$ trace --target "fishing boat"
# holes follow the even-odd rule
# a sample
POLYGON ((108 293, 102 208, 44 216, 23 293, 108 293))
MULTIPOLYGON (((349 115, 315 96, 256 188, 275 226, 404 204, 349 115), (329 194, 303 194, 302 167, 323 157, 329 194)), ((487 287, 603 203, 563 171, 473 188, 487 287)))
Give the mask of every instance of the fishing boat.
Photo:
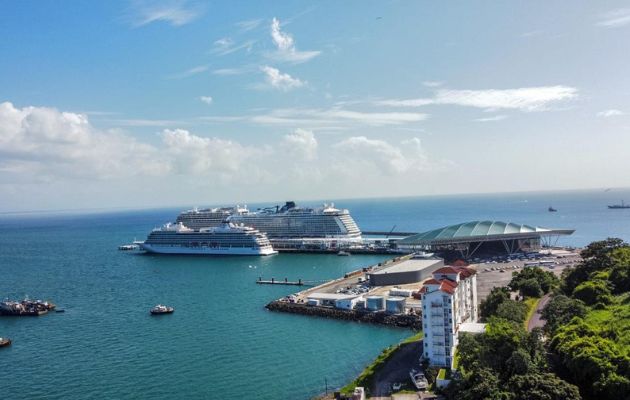
POLYGON ((549 206, 548 209, 549 212, 557 212, 557 209, 556 209, 551 206, 549 206))
POLYGON ((621 204, 613 205, 608 205, 608 208, 611 209, 630 209, 630 205, 624 203, 623 199, 621 202, 621 204))
POLYGON ((167 306, 159 304, 158 304, 149 311, 153 315, 170 314, 174 312, 174 308, 172 307, 167 306))
POLYGON ((409 374, 412 381, 415 387, 419 390, 423 390, 427 389, 428 385, 428 381, 423 373, 415 369, 412 369, 409 374))

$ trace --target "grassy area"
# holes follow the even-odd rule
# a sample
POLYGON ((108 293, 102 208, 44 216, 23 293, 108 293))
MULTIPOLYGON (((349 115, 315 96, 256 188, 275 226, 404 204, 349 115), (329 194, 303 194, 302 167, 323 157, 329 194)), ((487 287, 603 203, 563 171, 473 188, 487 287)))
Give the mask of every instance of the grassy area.
POLYGON ((527 305, 528 309, 528 310, 526 318, 524 322, 524 328, 527 329, 530 320, 533 316, 538 306, 539 301, 540 302, 541 298, 529 298, 523 301, 527 305))
POLYGON ((419 332, 402 341, 397 345, 391 346, 383 350, 383 351, 371 364, 367 366, 357 378, 342 388, 341 391, 344 394, 351 394, 356 386, 361 386, 367 389, 372 386, 373 380, 375 375, 395 353, 400 347, 402 345, 422 340, 424 332, 420 331, 419 332))
POLYGON ((423 331, 419 331, 419 332, 405 339, 401 342, 401 344, 405 344, 414 342, 422 340, 424 337, 423 331))
POLYGON ((458 351, 456 347, 455 352, 453 359, 453 363, 452 368, 453 370, 457 370, 459 364, 459 360, 458 351))
POLYGON ((375 360, 372 364, 368 365, 356 379, 341 389, 342 394, 352 394, 355 387, 360 386, 367 388, 371 387, 375 375, 400 346, 399 344, 395 346, 391 346, 385 349, 375 360))

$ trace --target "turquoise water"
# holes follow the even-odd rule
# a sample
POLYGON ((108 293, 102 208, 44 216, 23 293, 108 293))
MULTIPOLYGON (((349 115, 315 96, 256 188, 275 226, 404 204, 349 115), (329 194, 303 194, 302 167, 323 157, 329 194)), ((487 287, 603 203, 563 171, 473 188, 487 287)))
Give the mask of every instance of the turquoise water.
MULTIPOLYGON (((0 335, 15 339, 12 347, 0 350, 5 377, 0 386, 0 399, 119 399, 142 398, 163 399, 308 398, 323 391, 325 379, 330 387, 339 387, 354 376, 385 347, 410 335, 406 330, 267 312, 263 307, 269 301, 295 291, 294 287, 254 285, 258 276, 295 279, 333 279, 347 271, 378 262, 385 256, 281 255, 269 257, 220 258, 140 255, 116 251, 119 244, 145 237, 150 229, 176 216, 176 209, 77 215, 6 215, 0 217, 0 295, 17 297, 25 294, 54 300, 67 312, 34 318, 0 318, 0 335), (168 316, 150 317, 147 310, 159 301, 174 306, 178 311, 168 316)), ((419 231, 474 219, 498 219, 578 230, 562 243, 580 245, 611 235, 630 240, 630 210, 606 210, 606 204, 618 203, 621 198, 630 199, 630 193, 584 192, 336 201, 338 205, 349 208, 362 229, 388 230, 396 223, 397 229, 419 231), (559 209, 559 213, 547 213, 549 204, 559 209)))

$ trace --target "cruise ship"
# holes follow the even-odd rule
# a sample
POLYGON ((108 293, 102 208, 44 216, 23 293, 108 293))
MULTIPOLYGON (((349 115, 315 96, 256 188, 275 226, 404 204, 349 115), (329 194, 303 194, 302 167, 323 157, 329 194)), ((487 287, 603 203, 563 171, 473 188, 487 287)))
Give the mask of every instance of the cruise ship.
POLYGON ((266 235, 255 228, 238 225, 224 220, 219 226, 195 229, 184 226, 181 222, 173 224, 169 223, 152 231, 146 240, 141 245, 142 249, 148 252, 166 254, 226 255, 270 255, 277 254, 266 235))
POLYGON ((195 209, 182 212, 177 218, 176 222, 181 223, 190 229, 200 229, 218 225, 228 214, 230 222, 252 227, 266 234, 269 239, 290 238, 300 239, 305 238, 352 239, 361 240, 361 231, 347 209, 336 209, 333 204, 325 204, 320 208, 304 208, 296 206, 295 202, 289 201, 284 206, 269 207, 253 212, 244 207, 238 206, 231 208, 195 209))

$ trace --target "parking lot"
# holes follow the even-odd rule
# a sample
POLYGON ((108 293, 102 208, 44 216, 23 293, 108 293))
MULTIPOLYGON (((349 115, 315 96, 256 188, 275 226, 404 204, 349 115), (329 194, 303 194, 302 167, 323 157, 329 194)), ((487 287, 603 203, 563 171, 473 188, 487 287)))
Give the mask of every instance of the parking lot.
POLYGON ((508 257, 499 257, 483 259, 478 259, 476 264, 471 264, 471 267, 477 270, 477 292, 479 301, 485 299, 493 287, 506 286, 510 282, 513 272, 522 270, 526 265, 541 267, 559 276, 565 268, 572 266, 580 262, 581 258, 578 252, 563 250, 552 250, 547 253, 539 253, 536 255, 524 256, 512 258, 508 257))

